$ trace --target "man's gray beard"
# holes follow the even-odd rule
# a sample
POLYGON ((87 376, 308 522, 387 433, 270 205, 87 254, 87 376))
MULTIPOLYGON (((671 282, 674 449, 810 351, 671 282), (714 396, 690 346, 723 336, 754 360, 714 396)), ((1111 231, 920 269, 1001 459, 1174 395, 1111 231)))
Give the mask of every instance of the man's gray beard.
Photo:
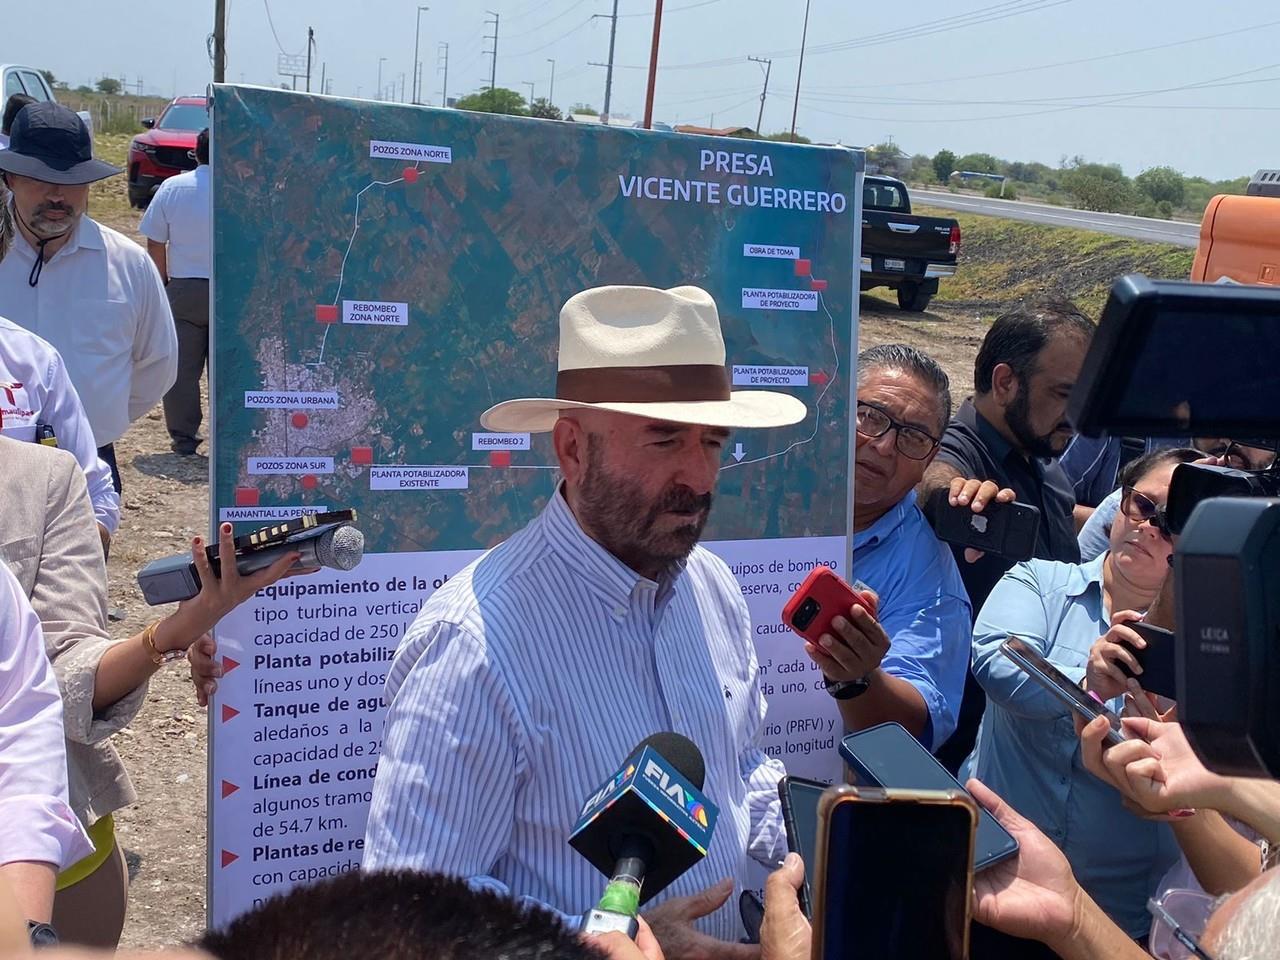
POLYGON ((710 495, 698 496, 687 490, 668 490, 655 502, 648 502, 638 487, 626 478, 614 475, 603 464, 603 442, 594 435, 588 435, 588 466, 579 489, 580 508, 585 514, 581 519, 601 537, 603 546, 634 570, 651 566, 666 566, 685 559, 696 545, 706 524, 712 500, 710 495), (700 519, 670 532, 661 542, 651 533, 651 525, 665 509, 693 509, 699 507, 705 510, 700 519))
POLYGON ((79 222, 80 215, 72 215, 57 224, 42 223, 39 217, 33 219, 27 224, 30 231, 43 241, 51 241, 64 236, 71 232, 79 222), (54 228, 51 233, 50 227, 54 228))

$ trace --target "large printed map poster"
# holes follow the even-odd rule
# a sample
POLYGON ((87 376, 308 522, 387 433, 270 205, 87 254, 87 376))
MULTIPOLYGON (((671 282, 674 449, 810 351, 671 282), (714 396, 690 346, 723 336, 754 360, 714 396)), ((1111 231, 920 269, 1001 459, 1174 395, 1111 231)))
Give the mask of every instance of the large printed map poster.
POLYGON ((770 713, 766 746, 796 773, 835 778, 838 715, 779 612, 791 591, 818 562, 844 571, 849 499, 850 390, 856 326, 861 154, 849 150, 601 127, 302 95, 261 88, 217 86, 213 98, 212 158, 214 207, 213 513, 244 531, 299 512, 355 507, 367 544, 357 569, 286 580, 240 607, 216 632, 225 675, 210 714, 210 920, 220 925, 275 891, 359 866, 367 807, 380 748, 383 678, 399 640, 427 596, 456 571, 533 519, 555 490, 554 456, 547 436, 486 433, 479 413, 504 398, 554 395, 559 307, 575 292, 601 284, 699 285, 718 302, 735 388, 789 391, 807 403, 809 416, 796 426, 731 437, 705 543, 733 567, 751 610, 770 713))

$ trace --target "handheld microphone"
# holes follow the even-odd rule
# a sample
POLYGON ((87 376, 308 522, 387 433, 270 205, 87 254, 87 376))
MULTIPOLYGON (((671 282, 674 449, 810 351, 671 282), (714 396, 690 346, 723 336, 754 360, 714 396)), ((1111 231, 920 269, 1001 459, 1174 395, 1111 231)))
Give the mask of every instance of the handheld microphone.
MULTIPOLYGON (((302 555, 295 568, 329 567, 346 571, 354 568, 362 559, 365 538, 359 529, 346 524, 326 524, 317 526, 266 547, 250 550, 236 549, 236 568, 241 575, 251 574, 267 567, 292 551, 302 555)), ((140 570, 137 579, 147 604, 154 606, 189 599, 196 596, 202 588, 200 576, 189 554, 157 559, 140 570)), ((215 576, 220 575, 220 561, 211 557, 211 565, 215 576)))
POLYGON ((582 930, 587 933, 622 931, 634 940, 637 932, 639 906, 657 894, 705 856, 719 811, 701 792, 705 774, 704 760, 696 745, 678 733, 666 732, 652 735, 637 746, 617 774, 595 791, 585 803, 569 840, 570 844, 610 880, 598 905, 584 914, 582 930))

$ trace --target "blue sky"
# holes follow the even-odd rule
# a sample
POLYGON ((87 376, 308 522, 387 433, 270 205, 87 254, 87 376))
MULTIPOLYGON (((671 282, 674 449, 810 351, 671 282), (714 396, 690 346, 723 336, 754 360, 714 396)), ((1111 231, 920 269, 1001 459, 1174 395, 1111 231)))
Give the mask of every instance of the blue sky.
MULTIPOLYGON (((1160 163, 1215 179, 1280 165, 1280 13, 1240 0, 919 0, 911 5, 812 0, 797 129, 817 140, 863 145, 891 137, 908 152, 985 150, 1007 158, 1057 163, 1065 154, 1121 164, 1130 175, 1160 163)), ((763 128, 771 131, 790 127, 805 0, 666 0, 655 117, 670 122, 755 125, 764 72, 747 55, 773 58, 763 128)), ((497 84, 545 97, 556 58, 555 102, 563 107, 580 100, 602 108, 605 74, 609 35, 610 0, 435 0, 421 17, 422 99, 439 103, 438 43, 449 42, 449 95, 477 90, 488 77, 486 10, 500 13, 497 84)), ((0 59, 47 67, 74 85, 104 74, 142 80, 145 91, 162 95, 198 91, 212 78, 204 43, 212 22, 213 0, 132 0, 125 16, 118 5, 89 0, 62 0, 55 33, 43 17, 8 18, 0 59)), ((410 98, 416 4, 410 0, 229 0, 228 80, 275 84, 278 53, 303 54, 307 25, 316 29, 317 54, 336 95, 375 97, 380 57, 384 87, 403 77, 410 98)), ((613 112, 642 116, 653 0, 619 0, 613 112)))

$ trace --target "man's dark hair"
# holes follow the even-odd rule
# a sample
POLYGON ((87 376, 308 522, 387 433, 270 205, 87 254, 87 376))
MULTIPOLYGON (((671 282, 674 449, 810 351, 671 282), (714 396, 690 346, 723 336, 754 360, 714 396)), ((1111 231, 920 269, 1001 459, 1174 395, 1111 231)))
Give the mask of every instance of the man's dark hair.
POLYGON ((5 104, 2 119, 0 123, 0 133, 6 136, 10 134, 13 122, 17 115, 26 105, 36 102, 36 98, 24 93, 15 93, 9 97, 5 104))
POLYGON ((1189 448, 1165 448, 1152 451, 1127 463, 1120 471, 1117 478, 1118 485, 1122 487, 1134 485, 1153 470, 1170 463, 1187 463, 1201 459, 1205 456, 1202 452, 1189 448))
POLYGON ((857 377, 860 384, 866 374, 875 369, 888 369, 902 372, 915 377, 930 387, 936 395, 940 410, 939 434, 944 430, 951 417, 952 405, 948 376, 936 360, 914 347, 904 344, 885 344, 871 347, 860 352, 857 357, 857 377))
POLYGON ((209 129, 206 127, 200 131, 197 137, 195 149, 195 153, 198 164, 208 165, 209 161, 209 129))
POLYGON ((410 871, 350 872, 278 895, 233 921, 224 931, 209 931, 195 946, 222 960, 344 960, 357 957, 384 960, 489 960, 498 956, 510 960, 600 960, 603 956, 570 931, 550 912, 526 908, 493 892, 474 890, 459 878, 410 871))
POLYGON ((984 338, 976 358, 974 372, 975 392, 985 395, 991 391, 994 368, 1001 363, 1009 365, 1021 384, 1033 373, 1038 355, 1050 340, 1059 335, 1073 335, 1088 340, 1095 332, 1095 324, 1074 304, 1068 301, 1047 300, 1026 304, 1001 314, 994 322, 984 338))

